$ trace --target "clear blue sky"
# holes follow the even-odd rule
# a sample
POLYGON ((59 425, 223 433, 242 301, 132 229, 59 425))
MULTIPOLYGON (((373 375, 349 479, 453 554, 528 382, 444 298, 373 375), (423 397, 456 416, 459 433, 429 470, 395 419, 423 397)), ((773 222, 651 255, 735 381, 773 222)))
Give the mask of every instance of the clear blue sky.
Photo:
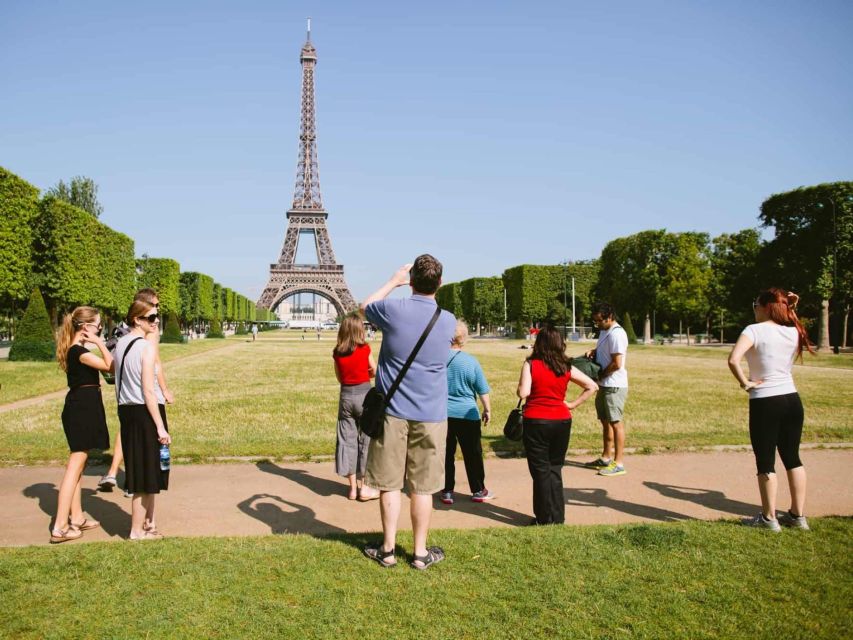
POLYGON ((853 89, 851 81, 853 2, 421 2, 63 2, 5 0, 0 8, 0 163, 42 189, 81 173, 99 183, 105 223, 135 238, 137 253, 176 258, 184 270, 199 270, 251 297, 258 296, 281 249, 294 182, 299 121, 300 49, 305 39, 305 17, 311 15, 318 56, 317 110, 321 186, 334 248, 356 298, 363 298, 418 252, 431 252, 445 263, 445 281, 496 274, 513 265, 596 257, 609 239, 650 228, 723 232, 756 226, 759 203, 770 194, 809 184, 853 178, 853 89))

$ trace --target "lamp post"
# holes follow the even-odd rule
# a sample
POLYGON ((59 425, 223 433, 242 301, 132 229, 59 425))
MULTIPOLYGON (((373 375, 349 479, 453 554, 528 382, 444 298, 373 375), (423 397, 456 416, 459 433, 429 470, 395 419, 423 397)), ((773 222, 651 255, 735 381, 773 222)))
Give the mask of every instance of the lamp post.
MULTIPOLYGON (((838 241, 836 204, 832 196, 826 196, 825 200, 831 204, 832 217, 833 249, 833 255, 832 266, 833 270, 832 277, 832 295, 831 300, 835 309, 836 320, 835 324, 838 328, 839 320, 839 299, 837 268, 838 261, 837 257, 838 241)), ((837 330, 834 332, 829 331, 829 326, 826 327, 830 343, 834 342, 835 344, 831 345, 834 353, 839 354, 841 340, 838 340, 837 330), (832 340, 831 333, 835 333, 835 340, 832 340)), ((853 196, 848 195, 844 198, 848 202, 853 202, 853 196)), ((823 209, 825 205, 821 202, 817 202, 817 209, 823 209)))

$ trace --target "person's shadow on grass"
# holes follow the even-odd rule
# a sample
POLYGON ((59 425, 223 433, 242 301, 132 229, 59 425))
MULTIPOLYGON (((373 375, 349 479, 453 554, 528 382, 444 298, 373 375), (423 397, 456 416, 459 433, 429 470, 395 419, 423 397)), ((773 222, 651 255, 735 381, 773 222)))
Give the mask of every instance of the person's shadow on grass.
POLYGON ((259 462, 255 464, 259 470, 286 478, 308 489, 318 495, 325 496, 344 495, 348 490, 348 486, 336 481, 311 475, 308 471, 301 469, 297 469, 282 467, 276 464, 268 462, 259 462))
POLYGON ((689 501, 705 507, 725 513, 726 515, 753 516, 757 509, 756 505, 730 499, 721 491, 664 484, 645 480, 643 484, 667 497, 689 501))
MULTIPOLYGON (((130 529, 130 514, 117 505, 101 498, 95 490, 83 488, 81 493, 83 510, 101 523, 101 528, 110 536, 126 537, 130 529)), ((48 527, 51 526, 56 515, 58 492, 56 485, 49 483, 36 483, 25 488, 22 492, 24 496, 38 500, 39 508, 51 518, 48 527)))
POLYGON ((305 506, 284 499, 279 496, 264 493, 254 495, 241 502, 237 505, 241 511, 269 526, 272 534, 301 533, 316 536, 323 536, 331 534, 346 534, 345 529, 317 520, 315 511, 305 506), (280 505, 284 505, 288 510, 283 509, 280 505))
POLYGON ((681 521, 690 519, 689 517, 679 513, 646 505, 610 498, 606 490, 599 488, 563 488, 567 506, 603 507, 612 509, 638 517, 665 522, 681 521))

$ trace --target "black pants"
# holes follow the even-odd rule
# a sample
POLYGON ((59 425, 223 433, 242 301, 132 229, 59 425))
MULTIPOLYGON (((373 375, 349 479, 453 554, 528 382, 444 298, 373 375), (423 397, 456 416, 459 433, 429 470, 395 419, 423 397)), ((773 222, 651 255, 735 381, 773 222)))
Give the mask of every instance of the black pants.
POLYGON ((571 432, 571 420, 538 420, 524 418, 523 441, 527 457, 528 466, 533 482, 533 509, 538 524, 562 524, 565 520, 565 499, 563 489, 562 472, 571 432))
POLYGON ((444 492, 453 492, 455 485, 455 455, 458 441, 462 452, 468 483, 472 494, 485 489, 484 480, 485 475, 481 439, 481 421, 448 417, 448 424, 446 441, 445 478, 444 492))
POLYGON ((799 456, 799 448, 804 418, 803 407, 798 393, 753 399, 749 401, 749 428, 752 447, 755 455, 758 474, 774 473, 775 469, 775 454, 777 447, 785 469, 789 470, 802 466, 799 456))

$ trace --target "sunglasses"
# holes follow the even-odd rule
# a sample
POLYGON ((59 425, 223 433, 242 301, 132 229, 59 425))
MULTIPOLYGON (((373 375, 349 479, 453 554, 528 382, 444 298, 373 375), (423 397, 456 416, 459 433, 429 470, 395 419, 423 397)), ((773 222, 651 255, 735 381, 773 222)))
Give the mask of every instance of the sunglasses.
POLYGON ((752 308, 755 309, 759 307, 760 305, 757 301, 753 301, 752 304, 752 308))
POLYGON ((137 318, 145 320, 150 323, 153 323, 159 320, 159 316, 156 312, 146 316, 141 316, 137 318))
POLYGON ((94 326, 99 333, 102 330, 103 326, 101 323, 97 324, 97 325, 93 323, 84 323, 84 326, 94 326))

